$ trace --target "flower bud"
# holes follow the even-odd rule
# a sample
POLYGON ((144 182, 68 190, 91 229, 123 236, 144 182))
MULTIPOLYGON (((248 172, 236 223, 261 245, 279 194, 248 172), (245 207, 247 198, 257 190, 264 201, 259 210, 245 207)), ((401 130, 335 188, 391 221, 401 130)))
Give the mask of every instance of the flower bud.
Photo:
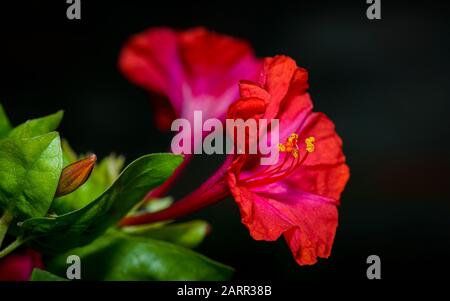
POLYGON ((64 168, 61 174, 55 197, 59 197, 71 193, 85 183, 89 177, 94 167, 96 160, 96 156, 97 155, 93 154, 83 159, 73 163, 64 168))

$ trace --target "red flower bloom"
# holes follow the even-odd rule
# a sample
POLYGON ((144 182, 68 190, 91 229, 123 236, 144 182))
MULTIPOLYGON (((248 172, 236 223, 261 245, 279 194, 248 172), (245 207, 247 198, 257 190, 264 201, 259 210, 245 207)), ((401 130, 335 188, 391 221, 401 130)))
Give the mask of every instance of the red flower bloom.
POLYGON ((307 72, 297 66, 293 60, 285 56, 265 59, 260 82, 244 81, 240 83, 240 98, 228 110, 228 118, 252 118, 279 119, 279 135, 281 140, 286 142, 279 145, 280 155, 278 162, 274 165, 264 166, 260 165, 259 155, 231 155, 221 169, 197 190, 167 209, 160 212, 125 219, 122 224, 138 224, 179 217, 219 200, 231 192, 239 206, 243 222, 248 228, 252 237, 257 240, 273 241, 283 235, 291 249, 295 259, 300 265, 316 263, 318 257, 327 258, 330 254, 338 219, 337 207, 342 192, 349 177, 349 169, 345 162, 341 140, 335 131, 334 125, 323 113, 313 113, 310 97, 306 91, 308 87, 307 72))
MULTIPOLYGON (((280 145, 280 156, 277 164, 269 166, 262 166, 250 155, 240 155, 235 159, 227 175, 229 186, 234 197, 240 208, 243 223, 247 226, 253 238, 257 240, 276 240, 283 234, 298 264, 314 264, 318 257, 327 258, 330 253, 337 225, 338 216, 336 207, 349 176, 349 172, 342 150, 342 143, 335 131, 333 123, 322 113, 312 113, 312 104, 307 89, 307 72, 297 66, 293 60, 283 55, 265 60, 263 75, 259 83, 241 83, 241 99, 234 105, 250 103, 256 103, 254 111, 260 113, 260 103, 264 103, 266 108, 261 118, 279 118, 280 140, 287 142, 280 145), (305 145, 299 145, 299 141, 305 141, 305 145)), ((233 109, 233 114, 240 114, 233 109)))
POLYGON ((231 37, 210 32, 202 28, 196 28, 181 32, 177 32, 167 28, 155 28, 138 34, 132 37, 122 51, 119 61, 119 68, 134 83, 153 93, 157 93, 169 99, 171 105, 160 99, 153 101, 155 118, 159 127, 164 130, 170 129, 171 121, 177 117, 192 119, 194 110, 202 110, 204 118, 223 118, 229 106, 238 96, 237 82, 242 79, 256 79, 261 65, 260 61, 254 57, 252 48, 247 42, 231 37))
POLYGON ((27 250, 18 251, 10 254, 4 258, 0 260, 0 281, 28 281, 34 268, 43 268, 42 258, 40 254, 30 249, 25 249, 27 250))

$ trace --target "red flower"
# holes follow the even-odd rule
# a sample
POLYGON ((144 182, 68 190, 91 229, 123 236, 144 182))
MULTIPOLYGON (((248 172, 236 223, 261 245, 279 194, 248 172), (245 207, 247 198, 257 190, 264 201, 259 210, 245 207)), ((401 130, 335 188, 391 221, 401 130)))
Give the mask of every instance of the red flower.
POLYGON ((254 57, 252 49, 247 42, 231 37, 210 32, 202 28, 196 28, 185 31, 179 32, 166 28, 154 28, 138 34, 132 37, 122 51, 119 61, 119 68, 134 83, 153 93, 158 93, 169 100, 170 104, 160 99, 154 100, 154 114, 159 128, 165 130, 170 129, 171 121, 177 117, 192 119, 194 110, 202 110, 204 118, 223 118, 229 106, 238 96, 237 82, 242 79, 256 79, 262 63, 254 57))
POLYGON ((240 83, 240 98, 228 110, 228 118, 252 118, 279 119, 279 137, 285 143, 279 144, 280 156, 276 165, 261 166, 259 156, 246 154, 230 156, 221 169, 197 190, 167 209, 156 213, 126 218, 122 224, 138 224, 179 217, 224 198, 227 194, 231 193, 239 206, 243 222, 254 239, 272 241, 283 235, 291 249, 295 259, 300 265, 314 264, 318 257, 326 258, 330 255, 338 220, 337 206, 342 192, 349 177, 349 169, 345 162, 341 140, 335 131, 334 125, 323 113, 313 113, 310 97, 306 91, 308 87, 306 70, 299 68, 291 58, 284 56, 265 59, 260 82, 244 81, 240 83))
POLYGON ((25 249, 27 250, 18 251, 10 254, 4 258, 0 260, 0 281, 28 281, 34 268, 43 268, 42 258, 40 254, 30 249, 25 249))
MULTIPOLYGON (((349 177, 349 172, 342 150, 342 143, 335 131, 333 123, 322 113, 312 113, 312 104, 307 89, 307 72, 297 66, 293 60, 283 55, 265 60, 263 75, 259 83, 241 83, 241 99, 236 102, 234 107, 252 103, 256 114, 260 112, 261 103, 265 104, 265 111, 261 118, 276 118, 280 120, 280 140, 287 142, 280 145, 280 156, 277 164, 269 166, 259 166, 259 161, 248 155, 239 155, 234 161, 227 174, 229 187, 241 211, 242 221, 248 228, 252 237, 257 240, 276 240, 283 234, 298 264, 314 264, 318 257, 327 258, 330 254, 338 219, 337 208, 340 196, 349 177)), ((234 108, 232 114, 239 114, 234 108)))

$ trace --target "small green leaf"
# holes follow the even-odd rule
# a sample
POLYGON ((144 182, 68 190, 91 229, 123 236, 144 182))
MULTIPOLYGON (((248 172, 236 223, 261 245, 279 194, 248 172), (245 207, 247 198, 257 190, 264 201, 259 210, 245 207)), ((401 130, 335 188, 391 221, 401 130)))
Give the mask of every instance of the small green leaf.
POLYGON ((182 161, 182 156, 170 154, 150 154, 137 159, 126 168, 115 182, 103 194, 83 208, 60 216, 44 218, 35 218, 25 221, 22 225, 24 237, 40 237, 34 240, 35 247, 45 250, 50 253, 60 252, 89 243, 103 233, 109 227, 115 224, 128 213, 131 208, 140 201, 152 189, 161 184, 169 177, 182 161))
POLYGON ((68 281, 67 279, 63 278, 62 278, 47 271, 42 270, 37 268, 34 268, 30 277, 29 281, 68 281))
POLYGON ((60 139, 58 133, 53 132, 47 134, 31 138, 21 139, 15 139, 7 138, 0 141, 0 207, 10 212, 16 217, 24 218, 37 217, 42 217, 47 213, 52 201, 58 184, 59 178, 62 168, 62 153, 60 145, 60 139))
POLYGON ((45 134, 50 132, 56 130, 60 123, 63 117, 63 111, 58 111, 58 112, 47 116, 35 119, 29 120, 16 127, 10 131, 8 136, 12 138, 30 138, 36 136, 45 134))
POLYGON ((71 147, 67 140, 66 139, 62 139, 61 144, 62 150, 63 152, 64 166, 66 166, 76 161, 77 161, 78 157, 76 153, 71 147))
MULTIPOLYGON (((173 198, 169 196, 161 198, 154 198, 147 202, 142 206, 143 204, 140 203, 131 210, 128 214, 128 216, 131 216, 140 215, 144 213, 152 213, 166 209, 166 208, 170 207, 173 202, 173 198)), ((153 226, 170 223, 172 221, 162 221, 160 222, 150 224, 153 226)))
POLYGON ((207 234, 209 229, 209 224, 205 221, 196 220, 184 223, 167 225, 162 227, 153 227, 152 223, 151 225, 133 226, 125 227, 121 230, 129 235, 150 238, 169 242, 189 248, 193 248, 199 245, 203 240, 207 234))
POLYGON ((160 211, 167 208, 171 206, 173 202, 173 198, 169 196, 163 198, 153 199, 146 204, 145 209, 146 212, 151 212, 151 213, 155 212, 160 211))
POLYGON ((233 269, 225 265, 221 264, 193 251, 170 243, 138 237, 132 237, 117 233, 108 233, 92 243, 84 247, 71 250, 66 254, 55 257, 46 263, 47 268, 56 273, 64 273, 67 266, 65 260, 69 254, 79 256, 83 265, 82 274, 82 280, 210 280, 228 280, 232 275, 233 269))
POLYGON ((5 112, 1 103, 0 104, 0 139, 6 136, 10 132, 12 128, 8 118, 5 112))

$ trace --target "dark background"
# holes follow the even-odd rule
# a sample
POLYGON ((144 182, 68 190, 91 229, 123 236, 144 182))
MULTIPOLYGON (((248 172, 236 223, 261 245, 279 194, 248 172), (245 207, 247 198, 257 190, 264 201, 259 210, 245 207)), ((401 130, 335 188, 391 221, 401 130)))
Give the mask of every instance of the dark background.
MULTIPOLYGON (((99 157, 114 152, 126 155, 128 162, 145 153, 167 151, 172 134, 158 132, 154 126, 147 93, 127 81, 117 70, 117 55, 129 36, 150 27, 165 25, 181 29, 201 25, 213 30, 243 38, 251 42, 258 56, 289 55, 310 72, 310 89, 317 111, 323 111, 333 119, 344 142, 344 148, 351 170, 351 179, 343 196, 338 230, 331 258, 310 267, 298 267, 283 240, 276 243, 254 241, 241 223, 237 207, 231 198, 187 218, 202 218, 210 221, 214 230, 198 250, 203 254, 237 268, 236 279, 274 279, 278 280, 315 279, 365 279, 367 255, 375 254, 381 257, 382 277, 386 279, 431 279, 450 269, 450 201, 449 114, 450 110, 449 66, 449 8, 444 2, 393 3, 382 0, 382 20, 369 21, 366 17, 365 0, 326 2, 322 1, 268 2, 135 1, 123 2, 82 0, 82 19, 70 21, 65 18, 67 5, 62 0, 40 5, 9 1, 0 1, 0 99, 14 124, 62 109, 66 112, 60 131, 78 152, 94 151, 99 157)), ((220 164, 219 158, 197 157, 173 193, 179 197, 193 189, 220 164)))

